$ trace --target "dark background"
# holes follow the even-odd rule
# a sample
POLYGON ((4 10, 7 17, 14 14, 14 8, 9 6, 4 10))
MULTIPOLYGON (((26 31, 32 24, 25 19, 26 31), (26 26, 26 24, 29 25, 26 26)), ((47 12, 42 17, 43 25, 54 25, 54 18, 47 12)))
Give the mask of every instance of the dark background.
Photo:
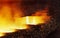
POLYGON ((57 21, 56 23, 57 23, 58 28, 53 32, 49 34, 47 38, 60 38, 60 0, 31 0, 27 1, 29 0, 24 0, 23 4, 22 2, 23 9, 26 15, 26 16, 30 15, 36 11, 37 10, 42 10, 46 7, 44 6, 48 6, 48 10, 49 10, 48 14, 52 16, 53 18, 54 16, 57 21))

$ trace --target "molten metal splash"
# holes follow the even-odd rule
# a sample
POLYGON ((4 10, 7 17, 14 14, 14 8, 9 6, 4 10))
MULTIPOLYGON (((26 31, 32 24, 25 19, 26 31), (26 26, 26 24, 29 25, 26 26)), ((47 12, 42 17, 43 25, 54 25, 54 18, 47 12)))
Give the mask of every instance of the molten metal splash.
POLYGON ((4 36, 6 32, 7 33, 15 32, 17 30, 15 29, 20 29, 20 30, 24 29, 28 29, 28 27, 29 29, 28 24, 35 25, 45 23, 47 20, 48 22, 49 16, 48 17, 46 13, 40 13, 43 15, 39 16, 38 13, 40 12, 37 12, 33 15, 35 16, 31 16, 21 17, 23 15, 19 13, 22 13, 16 9, 15 10, 15 6, 13 9, 14 11, 13 15, 11 11, 12 9, 12 8, 8 6, 10 5, 3 5, 1 9, 0 10, 0 37, 4 36))

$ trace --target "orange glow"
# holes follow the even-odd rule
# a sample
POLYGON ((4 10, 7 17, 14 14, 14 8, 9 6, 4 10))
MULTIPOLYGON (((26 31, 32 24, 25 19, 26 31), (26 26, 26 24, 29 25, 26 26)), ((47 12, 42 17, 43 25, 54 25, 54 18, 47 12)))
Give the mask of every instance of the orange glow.
MULTIPOLYGON (((12 10, 16 11, 14 13, 14 17, 11 11, 11 7, 7 5, 3 5, 1 9, 0 10, 0 38, 2 35, 3 37, 5 33, 9 33, 17 31, 15 30, 18 29, 27 29, 27 25, 23 24, 20 24, 20 21, 19 23, 20 19, 19 21, 15 21, 19 18, 20 18, 22 17, 18 15, 21 13, 18 12, 21 12, 16 10, 18 9, 13 10, 15 9, 12 10)), ((22 22, 23 21, 21 21, 21 22, 22 22)))
MULTIPOLYGON (((46 23, 46 21, 49 21, 47 20, 51 17, 46 14, 48 13, 40 13, 40 11, 37 12, 31 16, 21 17, 22 16, 23 16, 22 12, 13 5, 11 8, 10 6, 6 4, 7 5, 2 5, 2 8, 0 10, 0 37, 4 36, 6 32, 7 33, 11 33, 17 31, 16 29, 20 29, 21 30, 30 28, 28 26, 28 24, 35 25, 39 24, 46 23), (13 9, 13 13, 12 11, 13 9)), ((5 0, 7 1, 9 0, 5 0)))
POLYGON ((23 17, 23 21, 25 22, 22 23, 33 25, 41 24, 46 23, 47 20, 48 22, 49 17, 47 16, 25 16, 27 17, 23 17))
MULTIPOLYGON (((29 21, 32 21, 32 24, 40 24, 45 23, 50 20, 50 17, 52 16, 48 16, 47 11, 49 10, 43 10, 41 11, 39 10, 37 11, 33 14, 32 15, 29 19, 32 19, 29 21)), ((27 16, 27 18, 28 18, 28 17, 27 16)))
POLYGON ((0 33, 0 37, 4 36, 6 34, 4 33, 0 33))
POLYGON ((27 16, 23 18, 27 19, 25 21, 26 24, 36 25, 39 24, 44 23, 46 22, 42 19, 45 17, 37 16, 27 16))

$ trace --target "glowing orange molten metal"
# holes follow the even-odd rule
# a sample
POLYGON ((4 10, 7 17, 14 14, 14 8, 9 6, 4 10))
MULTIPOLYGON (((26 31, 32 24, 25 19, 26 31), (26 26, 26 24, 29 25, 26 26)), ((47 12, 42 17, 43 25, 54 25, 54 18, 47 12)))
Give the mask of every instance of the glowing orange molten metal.
POLYGON ((13 9, 8 5, 3 5, 1 9, 0 10, 0 36, 4 36, 6 32, 7 33, 15 32, 17 30, 15 29, 20 29, 20 30, 24 29, 28 29, 28 27, 29 29, 28 24, 35 25, 45 23, 47 20, 48 22, 49 16, 47 16, 47 13, 41 13, 42 15, 41 16, 37 14, 40 12, 35 12, 37 13, 33 14, 35 16, 31 16, 21 17, 22 13, 21 15, 22 12, 18 11, 15 7, 13 8, 14 12, 13 15, 11 11, 13 9))

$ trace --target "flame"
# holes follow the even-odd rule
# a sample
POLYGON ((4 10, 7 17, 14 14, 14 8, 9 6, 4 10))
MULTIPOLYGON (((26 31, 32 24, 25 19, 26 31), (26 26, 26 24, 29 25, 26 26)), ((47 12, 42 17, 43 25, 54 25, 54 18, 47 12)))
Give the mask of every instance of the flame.
POLYGON ((21 14, 19 12, 21 11, 18 11, 15 9, 16 10, 12 9, 16 12, 14 12, 14 16, 12 16, 11 9, 12 8, 7 5, 3 5, 1 9, 0 10, 0 35, 1 37, 4 36, 5 33, 9 33, 17 31, 15 30, 18 29, 27 29, 27 26, 24 24, 19 24, 23 21, 19 22, 21 20, 17 21, 16 21, 19 17, 19 19, 22 18, 18 15, 21 14))
POLYGON ((6 34, 4 33, 0 33, 0 37, 4 36, 6 34))
POLYGON ((26 24, 30 24, 35 25, 45 23, 44 17, 42 16, 27 16, 26 19, 26 24))
MULTIPOLYGON (((10 7, 10 6, 6 4, 7 5, 2 5, 2 8, 0 10, 0 37, 4 36, 6 32, 7 33, 11 33, 17 31, 16 29, 20 29, 21 30, 30 28, 28 26, 28 24, 35 25, 45 23, 49 18, 50 17, 46 14, 48 13, 40 13, 40 11, 39 11, 34 14, 33 15, 33 16, 20 17, 23 16, 22 12, 14 6, 10 7), (13 13, 12 11, 13 9, 13 13)), ((44 12, 44 11, 43 10, 43 12, 44 12)))
POLYGON ((26 17, 28 22, 28 18, 30 19, 28 23, 27 21, 27 24, 31 24, 35 25, 45 23, 50 20, 50 17, 52 16, 48 16, 47 12, 49 11, 47 9, 43 10, 39 11, 41 10, 36 11, 33 15, 32 13, 32 16, 28 17, 28 16, 26 17), (31 21, 32 21, 32 22, 31 23, 31 21))
POLYGON ((44 10, 40 11, 40 10, 36 12, 34 12, 36 13, 31 15, 33 16, 28 16, 16 19, 17 24, 19 21, 19 24, 24 25, 22 24, 27 24, 34 25, 46 23, 48 21, 49 21, 51 16, 48 16, 47 11, 48 10, 44 10), (17 23, 17 21, 18 21, 18 22, 17 23))
POLYGON ((23 21, 25 22, 22 23, 27 24, 34 25, 46 23, 48 20, 49 22, 49 16, 44 16, 46 15, 42 16, 29 16, 23 17, 23 21))

